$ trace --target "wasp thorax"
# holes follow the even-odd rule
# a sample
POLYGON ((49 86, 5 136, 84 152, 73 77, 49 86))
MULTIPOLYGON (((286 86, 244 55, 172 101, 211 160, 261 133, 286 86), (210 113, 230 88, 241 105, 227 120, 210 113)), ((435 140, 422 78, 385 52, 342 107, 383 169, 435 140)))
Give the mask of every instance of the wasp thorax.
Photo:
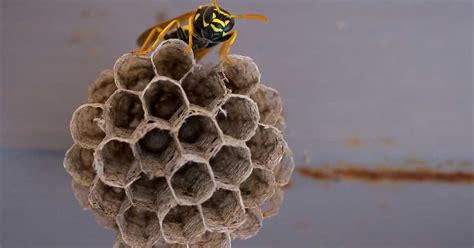
MULTIPOLYGON (((288 184, 294 166, 290 151, 281 133, 277 128, 282 122, 282 103, 277 91, 260 84, 260 72, 250 57, 232 55, 230 64, 195 64, 195 60, 181 49, 186 45, 182 40, 170 39, 158 47, 151 57, 146 56, 124 55, 118 60, 114 73, 101 74, 93 87, 91 99, 101 99, 95 103, 82 105, 73 115, 71 130, 75 143, 66 154, 64 167, 73 178, 73 189, 82 207, 91 210, 100 224, 118 233, 115 247, 229 247, 232 239, 246 239, 255 235, 262 226, 263 219, 277 214, 283 199, 283 187, 288 184)), ((209 7, 208 22, 222 28, 222 24, 211 20, 228 21, 227 12, 209 7)))

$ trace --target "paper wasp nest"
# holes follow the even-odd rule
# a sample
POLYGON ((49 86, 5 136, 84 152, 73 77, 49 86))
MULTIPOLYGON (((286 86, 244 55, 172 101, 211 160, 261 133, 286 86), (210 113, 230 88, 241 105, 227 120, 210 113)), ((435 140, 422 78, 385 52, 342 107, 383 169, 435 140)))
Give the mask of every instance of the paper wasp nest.
POLYGON ((74 112, 71 122, 71 133, 75 143, 66 153, 64 167, 73 178, 73 187, 76 197, 84 209, 90 209, 100 224, 117 232, 116 247, 230 247, 232 238, 247 239, 257 234, 264 218, 276 215, 283 198, 282 187, 288 184, 294 166, 291 153, 282 135, 284 121, 281 115, 282 103, 277 91, 261 84, 259 71, 255 63, 248 57, 231 55, 232 64, 208 65, 195 64, 193 53, 185 53, 186 44, 178 40, 169 40, 162 43, 150 57, 126 54, 117 60, 113 70, 103 71, 89 91, 89 103, 82 105, 74 112))

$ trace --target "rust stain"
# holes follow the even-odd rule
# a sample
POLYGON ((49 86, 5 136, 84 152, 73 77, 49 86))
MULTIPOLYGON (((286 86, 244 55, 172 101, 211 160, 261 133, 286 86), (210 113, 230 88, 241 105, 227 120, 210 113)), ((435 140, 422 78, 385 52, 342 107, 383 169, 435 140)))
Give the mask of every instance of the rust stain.
POLYGON ((346 144, 351 148, 353 149, 357 149, 361 147, 363 143, 362 139, 358 137, 354 136, 350 137, 349 136, 346 140, 346 144))
POLYGON ((303 167, 297 168, 298 173, 303 176, 317 180, 345 180, 358 181, 370 183, 384 182, 409 183, 438 183, 461 184, 474 184, 474 172, 464 171, 442 171, 433 167, 423 166, 419 166, 411 168, 401 167, 381 167, 369 168, 366 166, 360 164, 346 163, 339 163, 319 168, 315 168, 303 167))

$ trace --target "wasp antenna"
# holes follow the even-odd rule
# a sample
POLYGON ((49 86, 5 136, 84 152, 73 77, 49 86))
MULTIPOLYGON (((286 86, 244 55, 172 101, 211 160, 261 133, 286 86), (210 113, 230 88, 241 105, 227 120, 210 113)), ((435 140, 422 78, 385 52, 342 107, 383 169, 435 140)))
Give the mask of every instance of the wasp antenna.
POLYGON ((213 4, 216 8, 219 12, 220 10, 218 3, 218 0, 213 0, 213 4))
POLYGON ((257 14, 246 14, 242 15, 231 15, 231 18, 235 18, 248 19, 254 19, 263 20, 261 21, 269 22, 269 20, 266 16, 257 14))

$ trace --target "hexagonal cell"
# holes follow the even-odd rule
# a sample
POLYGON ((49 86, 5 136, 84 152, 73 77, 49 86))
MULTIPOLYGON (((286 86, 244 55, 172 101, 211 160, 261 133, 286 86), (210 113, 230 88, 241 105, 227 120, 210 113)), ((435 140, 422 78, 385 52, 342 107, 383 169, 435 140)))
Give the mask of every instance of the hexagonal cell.
POLYGON ((210 161, 210 165, 213 171, 216 180, 222 183, 232 185, 238 185, 242 183, 249 176, 252 171, 251 157, 250 150, 246 147, 238 147, 226 145, 221 147, 221 148, 216 154, 210 161))
POLYGON ((177 206, 170 210, 163 220, 162 225, 162 231, 165 238, 169 243, 176 243, 185 244, 189 241, 194 239, 204 234, 205 232, 205 228, 198 209, 196 206, 177 206))
POLYGON ((194 64, 194 55, 192 51, 187 52, 188 46, 185 42, 177 39, 171 39, 163 42, 159 45, 156 51, 152 53, 152 61, 157 75, 168 77, 175 80, 179 81, 188 71, 190 71, 194 64))
POLYGON ((232 232, 231 236, 244 240, 250 238, 256 235, 261 228, 263 224, 263 218, 262 214, 258 208, 253 208, 251 209, 246 209, 246 219, 245 221, 239 228, 232 232))
POLYGON ((211 232, 206 232, 204 235, 198 238, 198 241, 192 242, 189 247, 192 248, 230 248, 231 246, 231 242, 230 235, 227 233, 211 232))
POLYGON ((230 55, 229 57, 232 63, 221 63, 225 75, 228 80, 226 85, 232 92, 236 94, 249 95, 255 91, 260 80, 261 75, 257 66, 250 57, 243 56, 237 55, 230 55))
POLYGON ((203 115, 193 115, 188 117, 187 117, 179 129, 178 138, 183 148, 189 152, 194 154, 199 153, 204 154, 209 152, 216 148, 220 142, 220 137, 219 130, 215 121, 210 117, 203 115))
POLYGON ((214 67, 210 66, 204 66, 197 64, 193 69, 183 80, 181 84, 191 104, 196 105, 211 111, 216 107, 222 102, 224 97, 227 93, 226 89, 223 82, 225 79, 225 77, 221 71, 214 67))
POLYGON ((125 188, 131 183, 139 177, 140 170, 138 161, 135 158, 129 143, 123 140, 112 138, 103 142, 98 148, 96 152, 96 161, 95 163, 97 172, 103 181, 112 186, 125 188))
POLYGON ((272 217, 278 215, 279 210, 281 205, 283 201, 284 195, 283 189, 280 187, 276 187, 275 192, 267 201, 265 201, 261 207, 262 211, 263 217, 266 218, 272 217))
POLYGON ((283 186, 287 185, 290 181, 290 179, 295 167, 295 163, 293 159, 293 155, 291 149, 287 147, 285 151, 284 155, 280 161, 280 163, 275 167, 274 172, 276 182, 279 186, 283 186))
POLYGON ((94 183, 89 194, 89 200, 91 207, 100 213, 111 217, 115 217, 118 213, 123 200, 125 199, 125 192, 123 189, 106 185, 97 177, 94 183))
POLYGON ((248 140, 254 133, 256 129, 258 124, 259 116, 257 106, 250 98, 243 96, 234 95, 229 98, 225 104, 220 108, 216 118, 219 126, 224 134, 236 139, 244 140, 248 140))
POLYGON ((164 120, 172 123, 181 118, 189 107, 189 103, 186 98, 183 89, 176 82, 160 77, 153 81, 145 90, 142 96, 146 112, 146 115, 149 120, 164 120))
POLYGON ((266 200, 274 194, 275 180, 271 172, 267 170, 256 168, 254 168, 251 175, 245 182, 240 185, 241 194, 245 207, 258 207, 266 200))
POLYGON ((155 243, 161 238, 160 233, 160 229, 159 220, 156 213, 133 206, 127 201, 125 201, 122 206, 119 213, 116 218, 117 224, 122 235, 122 238, 125 243, 133 247, 151 247, 155 243))
POLYGON ((158 212, 159 215, 165 212, 176 205, 174 198, 168 185, 165 177, 151 178, 144 174, 140 175, 142 176, 126 189, 127 194, 132 203, 137 207, 142 208, 146 210, 158 212))
POLYGON ((109 69, 102 71, 97 78, 94 83, 89 87, 88 94, 88 103, 105 103, 106 101, 117 89, 114 78, 113 71, 109 69))
POLYGON ((256 91, 250 97, 257 103, 260 115, 260 123, 270 125, 275 125, 280 117, 283 109, 283 105, 282 100, 278 92, 274 89, 264 85, 259 85, 256 91))
POLYGON ((211 198, 202 204, 202 210, 204 221, 207 227, 213 231, 222 232, 230 229, 235 228, 241 225, 245 219, 245 211, 239 192, 231 191, 223 189, 220 189, 215 192, 211 198))
POLYGON ((116 80, 117 86, 122 89, 137 91, 142 91, 151 81, 155 75, 152 64, 150 58, 143 56, 138 56, 129 54, 125 54, 120 58, 117 61, 114 67, 114 72, 116 80))
POLYGON ((247 142, 247 146, 250 148, 252 156, 252 161, 254 164, 256 166, 268 169, 273 171, 274 168, 281 159, 284 153, 285 145, 283 138, 280 132, 274 127, 260 124, 257 129, 255 135, 247 142))
POLYGON ((136 129, 143 120, 144 118, 144 111, 139 96, 132 92, 123 90, 118 90, 108 100, 105 105, 105 116, 106 132, 115 136, 128 138, 136 129))
POLYGON ((84 186, 80 184, 74 180, 70 180, 72 181, 71 186, 73 193, 76 199, 79 203, 82 209, 84 210, 92 208, 91 207, 88 198, 88 196, 90 192, 90 187, 86 186, 84 186))
POLYGON ((143 135, 135 144, 134 147, 139 158, 142 170, 148 174, 156 177, 163 176, 169 173, 175 165, 179 157, 180 153, 178 143, 175 137, 171 134, 169 130, 161 129, 159 125, 155 124, 149 124, 138 131, 143 135))
POLYGON ((74 113, 71 121, 70 126, 71 133, 73 140, 81 146, 87 149, 94 149, 98 146, 105 136, 104 131, 100 128, 100 123, 102 119, 103 109, 101 104, 86 104, 79 107, 74 113))
POLYGON ((170 183, 179 204, 188 205, 198 204, 206 200, 211 196, 215 189, 215 183, 209 169, 209 165, 204 161, 187 161, 171 176, 170 183))
POLYGON ((74 144, 66 153, 63 165, 65 169, 73 178, 77 183, 88 187, 92 185, 96 174, 93 165, 94 156, 93 154, 94 150, 88 149, 83 148, 77 144, 74 144))

